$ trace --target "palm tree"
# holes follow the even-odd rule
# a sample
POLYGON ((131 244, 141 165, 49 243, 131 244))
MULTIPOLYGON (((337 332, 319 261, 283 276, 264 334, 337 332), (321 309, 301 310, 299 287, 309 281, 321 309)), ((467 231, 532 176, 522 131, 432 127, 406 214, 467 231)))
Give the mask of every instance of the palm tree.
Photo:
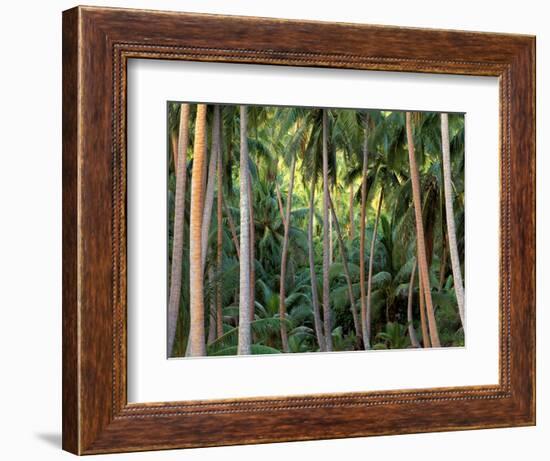
POLYGON ((275 186, 277 201, 279 209, 281 219, 283 223, 284 225, 285 223, 284 206, 283 206, 280 188, 276 179, 275 177, 275 186))
POLYGON ((186 172, 187 150, 189 133, 188 129, 189 123, 189 104, 181 104, 180 109, 180 114, 179 133, 177 146, 178 156, 174 150, 174 159, 178 159, 175 164, 176 178, 176 191, 174 221, 174 236, 172 252, 171 280, 168 311, 168 355, 172 353, 174 342, 178 317, 181 293, 182 271, 183 259, 185 200, 186 172))
MULTIPOLYGON (((292 195, 293 191, 296 162, 296 155, 292 154, 292 157, 290 169, 290 180, 289 184, 284 223, 284 234, 282 251, 281 256, 280 286, 279 299, 279 314, 281 319, 285 319, 286 315, 285 296, 286 298, 285 289, 287 258, 290 224, 290 215, 292 204, 292 195)), ((285 321, 281 321, 281 338, 283 350, 285 352, 289 352, 288 338, 286 325, 285 321)))
POLYGON ((220 146, 220 107, 215 104, 212 126, 212 143, 208 171, 208 176, 203 214, 203 219, 202 234, 201 238, 203 251, 202 256, 202 267, 203 273, 205 268, 208 244, 208 240, 213 207, 215 187, 216 171, 220 146))
MULTIPOLYGON (((308 126, 307 146, 303 151, 303 157, 301 165, 302 169, 302 177, 304 182, 309 181, 307 235, 308 263, 309 267, 310 281, 311 301, 313 312, 315 334, 317 339, 319 350, 323 352, 327 350, 324 329, 323 321, 321 317, 321 310, 315 261, 314 229, 315 211, 315 195, 319 174, 320 165, 322 171, 322 114, 320 110, 315 110, 308 113, 305 124, 308 126)), ((304 188, 308 187, 304 183, 304 188)))
POLYGON ((327 109, 323 109, 322 126, 322 142, 323 164, 323 256, 323 304, 324 332, 327 351, 332 351, 332 337, 330 301, 329 272, 330 261, 329 246, 329 186, 328 163, 328 124, 327 109))
POLYGON ((372 318, 371 311, 372 282, 373 272, 373 267, 375 248, 376 238, 382 203, 384 195, 384 186, 382 185, 379 201, 376 214, 374 227, 373 232, 371 239, 371 243, 369 255, 369 268, 367 286, 366 316, 367 337, 371 338, 371 322, 372 318))
POLYGON ((354 327, 357 338, 362 338, 360 321, 357 314, 355 303, 355 297, 353 291, 353 284, 348 263, 348 256, 341 231, 338 219, 332 199, 329 194, 330 207, 337 234, 338 241, 342 258, 343 267, 347 285, 348 294, 354 327))
POLYGON ((239 301, 239 317, 238 350, 238 355, 247 355, 251 353, 251 337, 250 294, 250 228, 249 181, 250 179, 248 165, 249 160, 248 149, 247 120, 247 106, 241 105, 240 108, 240 212, 241 216, 240 221, 240 268, 239 301))
POLYGON ((355 231, 354 214, 354 210, 353 206, 354 202, 354 186, 352 182, 350 182, 349 187, 349 241, 352 242, 355 238, 355 231))
MULTIPOLYGON (((208 294, 209 300, 209 317, 208 330, 207 343, 209 344, 213 342, 216 338, 216 323, 217 309, 215 297, 215 292, 211 289, 208 294)), ((214 285, 215 281, 213 266, 209 264, 207 272, 207 283, 210 287, 214 285)))
POLYGON ((222 283, 221 278, 223 258, 223 230, 222 226, 223 212, 223 178, 222 155, 222 151, 221 147, 223 144, 221 139, 223 131, 222 126, 220 122, 219 127, 220 147, 218 150, 217 184, 217 252, 216 256, 217 264, 218 281, 216 291, 216 336, 219 337, 223 335, 222 283))
POLYGON ((448 124, 439 113, 410 114, 406 117, 404 112, 264 107, 188 107, 187 122, 183 106, 178 103, 169 106, 168 242, 170 269, 170 296, 180 283, 178 303, 169 296, 167 343, 169 355, 180 355, 187 345, 186 355, 215 355, 345 351, 366 349, 462 345, 465 339, 458 304, 458 283, 452 267, 448 218, 453 217, 457 258, 463 258, 464 203, 463 120, 460 115, 448 115, 448 124), (186 150, 192 153, 190 179, 185 179, 186 150), (191 183, 191 202, 185 195, 186 180, 191 183), (451 211, 444 202, 450 192, 451 211))
POLYGON ((464 326, 464 291, 458 249, 454 217, 450 154, 448 113, 441 113, 441 131, 443 159, 444 184, 445 202, 445 210, 450 253, 454 284, 459 313, 462 325, 464 326))
MULTIPOLYGON (((334 260, 333 241, 333 216, 331 212, 330 213, 330 208, 329 206, 328 223, 329 245, 329 265, 333 265, 332 264, 334 260)), ((329 186, 329 199, 332 193, 330 190, 331 189, 329 186)))
POLYGON ((204 274, 202 270, 202 225, 204 194, 203 176, 206 153, 206 117, 207 105, 198 103, 196 117, 192 180, 191 185, 190 237, 190 327, 188 356, 206 356, 205 334, 204 289, 204 274))
MULTIPOLYGON (((172 132, 171 136, 172 158, 174 171, 177 172, 177 166, 178 150, 179 136, 175 133, 177 132, 172 132)), ((181 116, 181 104, 180 106, 180 118, 181 116)))
POLYGON ((407 315, 408 331, 411 343, 414 348, 419 348, 420 346, 417 338, 415 329, 413 323, 413 292, 416 270, 416 262, 414 261, 412 268, 409 284, 408 296, 407 307, 407 315))
MULTIPOLYGON (((442 239, 442 256, 440 260, 440 266, 439 277, 438 290, 441 291, 445 282, 446 269, 447 263, 447 253, 448 255, 447 248, 446 239, 444 236, 442 239)), ((442 234, 444 234, 443 228, 442 230, 442 234)))
POLYGON ((237 237, 236 228, 231 212, 228 207, 222 195, 222 202, 228 221, 230 229, 231 235, 235 248, 236 253, 238 258, 240 258, 240 246, 239 241, 237 237))
MULTIPOLYGON (((427 318, 424 293, 422 281, 419 270, 418 273, 418 284, 419 306, 421 326, 423 345, 424 348, 430 348, 431 344, 427 318)), ((418 255, 418 248, 417 250, 417 257, 418 255)), ((418 269, 418 263, 417 266, 418 269)))
MULTIPOLYGON (((248 184, 249 206, 250 235, 250 253, 249 257, 250 265, 250 294, 249 303, 250 317, 251 321, 254 320, 255 306, 255 278, 256 280, 255 271, 255 229, 254 206, 254 196, 252 186, 252 179, 250 169, 248 167, 248 184)), ((249 157, 249 162, 251 162, 250 155, 249 157)))
POLYGON ((430 337, 431 343, 433 347, 440 347, 440 343, 432 301, 425 244, 420 191, 420 185, 418 169, 416 162, 414 140, 412 132, 411 112, 406 112, 406 129, 410 168, 411 183, 412 187, 416 226, 418 253, 419 275, 421 279, 427 313, 430 337))
POLYGON ((361 195, 360 226, 360 280, 361 302, 361 326, 363 337, 363 344, 366 350, 371 348, 370 339, 368 331, 367 316, 367 296, 365 284, 365 240, 367 189, 368 157, 368 115, 365 113, 364 120, 363 160, 362 174, 361 195))
POLYGON ((326 345, 319 305, 319 297, 318 292, 317 277, 315 269, 313 237, 314 204, 315 199, 316 175, 314 175, 310 190, 308 220, 308 256, 310 275, 311 291, 311 295, 314 318, 314 326, 318 344, 321 352, 326 351, 326 345))

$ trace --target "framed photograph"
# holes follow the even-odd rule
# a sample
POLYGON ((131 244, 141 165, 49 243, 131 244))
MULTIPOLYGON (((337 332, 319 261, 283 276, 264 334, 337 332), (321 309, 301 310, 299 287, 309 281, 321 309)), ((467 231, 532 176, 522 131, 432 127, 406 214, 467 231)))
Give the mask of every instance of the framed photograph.
POLYGON ((535 38, 527 36, 89 7, 76 7, 63 13, 63 449, 78 454, 86 454, 531 425, 535 424, 535 38))

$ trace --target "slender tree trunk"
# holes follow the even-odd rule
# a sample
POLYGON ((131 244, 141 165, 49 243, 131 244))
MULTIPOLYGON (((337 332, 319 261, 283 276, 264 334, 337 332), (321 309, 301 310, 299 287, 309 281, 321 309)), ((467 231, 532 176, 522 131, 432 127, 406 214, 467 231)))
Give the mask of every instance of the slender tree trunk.
POLYGON ((456 234, 454 217, 451 170, 450 150, 448 120, 448 114, 442 112, 441 117, 442 147, 443 153, 444 188, 445 198, 445 207, 451 264, 452 268, 455 292, 457 300, 460 318, 464 327, 464 291, 456 234))
MULTIPOLYGON (((207 340, 208 344, 212 343, 216 338, 216 307, 215 292, 214 290, 210 290, 211 295, 209 300, 210 302, 208 336, 207 340)), ((214 279, 214 271, 211 264, 209 267, 207 273, 210 286, 212 286, 214 279)))
MULTIPOLYGON (((331 266, 334 260, 333 237, 333 220, 332 213, 329 212, 329 263, 331 266)), ((329 191, 329 198, 330 196, 330 189, 329 191)))
MULTIPOLYGON (((384 193, 384 188, 382 187, 379 201, 376 214, 369 255, 369 267, 367 287, 367 306, 366 311, 367 317, 366 321, 367 327, 367 334, 370 339, 371 336, 371 322, 372 318, 371 305, 372 285, 373 269, 373 265, 375 253, 375 247, 378 227, 381 209, 384 193)), ((390 313, 386 312, 386 316, 388 317, 390 313)), ((387 317, 387 321, 389 320, 387 317)))
POLYGON ((423 205, 423 215, 424 235, 426 254, 427 267, 430 269, 432 265, 434 244, 435 222, 436 217, 435 214, 435 210, 433 206, 431 206, 433 200, 435 200, 435 197, 431 198, 430 193, 427 193, 423 205))
POLYGON ((191 186, 190 240, 190 328, 188 356, 206 356, 205 333, 204 288, 204 274, 202 270, 202 250, 201 246, 202 228, 202 215, 204 199, 203 172, 205 167, 206 147, 206 105, 198 103, 195 127, 195 133, 193 167, 191 186))
POLYGON ((181 104, 179 132, 178 143, 179 157, 176 167, 176 186, 173 239, 171 277, 168 311, 168 340, 167 351, 169 357, 172 352, 174 343, 180 304, 182 279, 184 235, 185 196, 186 170, 186 156, 188 144, 189 130, 189 104, 181 104))
POLYGON ((314 204, 316 181, 315 175, 312 181, 310 193, 309 206, 308 235, 308 248, 309 264, 311 285, 314 320, 314 325, 318 344, 321 352, 326 351, 326 345, 323 332, 323 327, 320 313, 318 292, 317 277, 315 270, 314 256, 313 237, 314 204))
POLYGON ((351 245, 355 237, 355 232, 354 213, 354 209, 353 205, 354 199, 354 191, 353 184, 350 184, 349 193, 349 235, 350 245, 351 245))
POLYGON ((230 211, 227 205, 223 196, 222 197, 222 201, 228 221, 233 242, 235 246, 237 256, 240 260, 240 246, 239 241, 237 237, 236 229, 234 221, 230 211))
POLYGON ((280 190, 277 180, 277 178, 275 178, 275 186, 276 194, 279 210, 280 216, 284 227, 285 226, 286 226, 284 213, 284 209, 280 190))
POLYGON ((249 191, 249 205, 250 227, 250 318, 252 322, 254 320, 255 310, 255 237, 254 212, 253 201, 254 197, 251 184, 251 174, 249 170, 248 193, 249 191))
POLYGON ((294 183, 296 160, 296 155, 293 153, 290 169, 290 178, 286 206, 283 244, 281 258, 280 286, 279 295, 279 306, 280 326, 280 330, 283 352, 289 352, 288 338, 286 322, 286 307, 285 303, 286 295, 286 288, 285 284, 286 278, 286 271, 288 251, 290 224, 290 216, 292 205, 292 196, 294 183))
POLYGON ((419 272, 418 276, 419 298, 419 306, 421 322, 421 327, 423 343, 424 348, 430 348, 431 344, 428 325, 426 317, 426 314, 422 281, 419 272))
POLYGON ((323 108, 322 130, 323 182, 323 307, 324 329, 326 347, 329 352, 333 350, 332 339, 332 332, 330 302, 329 271, 330 260, 329 247, 329 187, 328 164, 328 117, 327 110, 323 108))
POLYGON ((421 347, 417 338, 413 323, 413 291, 416 272, 416 262, 415 262, 412 270, 409 284, 408 297, 407 313, 408 331, 412 346, 415 348, 421 347))
POLYGON ((239 302, 239 321, 238 344, 238 355, 246 355, 251 353, 250 283, 250 213, 249 201, 250 201, 248 184, 249 180, 248 163, 247 111, 247 106, 240 106, 240 211, 241 215, 240 224, 240 279, 239 302))
MULTIPOLYGON (((223 259, 223 229, 222 225, 223 213, 223 177, 222 156, 221 147, 218 152, 217 187, 218 187, 217 200, 217 273, 218 271, 216 294, 216 325, 217 337, 223 336, 223 317, 222 294, 222 282, 221 278, 223 259)), ((220 140, 222 131, 220 123, 220 140)), ((223 144, 220 141, 220 146, 223 144)))
POLYGON ((332 214, 335 226, 344 268, 344 272, 347 284, 348 291, 348 295, 350 302, 350 310, 352 314, 355 332, 358 339, 361 340, 362 336, 360 322, 356 308, 351 277, 349 271, 347 251, 345 247, 340 227, 332 199, 329 194, 330 207, 332 214))
MULTIPOLYGON (((208 162, 209 156, 208 131, 205 127, 205 132, 204 136, 205 152, 204 160, 205 164, 202 173, 202 187, 203 195, 202 212, 204 212, 204 203, 206 195, 205 193, 207 185, 208 162)), ((206 121, 206 127, 208 126, 208 121, 206 121)), ((201 243, 202 241, 202 233, 201 235, 201 243)))
POLYGON ((202 256, 202 267, 203 273, 205 268, 208 245, 208 240, 212 215, 215 189, 216 169, 220 147, 220 108, 217 104, 214 108, 214 114, 212 126, 212 145, 209 163, 205 201, 203 213, 202 244, 203 251, 202 256))
POLYGON ((447 251, 446 238, 444 234, 442 236, 442 247, 443 245, 442 255, 440 263, 439 285, 438 287, 439 291, 441 291, 445 282, 445 278, 447 261, 447 251))
POLYGON ((418 255, 419 271, 423 287, 430 334, 431 343, 433 347, 440 347, 440 343, 437 328, 432 301, 425 245, 420 192, 420 184, 418 170, 415 155, 414 141, 412 132, 411 113, 407 111, 406 116, 406 129, 412 186, 416 225, 418 255))
MULTIPOLYGON (((171 137, 172 151, 172 158, 174 170, 175 175, 177 176, 177 168, 178 148, 178 139, 179 137, 175 134, 177 133, 172 133, 171 137)), ((180 113, 180 121, 181 119, 181 111, 180 113)))
POLYGON ((368 159, 368 115, 365 113, 364 130, 363 155, 362 184, 361 185, 361 199, 360 222, 360 282, 361 304, 361 325, 363 337, 363 342, 365 349, 370 349, 370 339, 368 335, 367 318, 367 297, 365 281, 365 240, 367 187, 368 159))

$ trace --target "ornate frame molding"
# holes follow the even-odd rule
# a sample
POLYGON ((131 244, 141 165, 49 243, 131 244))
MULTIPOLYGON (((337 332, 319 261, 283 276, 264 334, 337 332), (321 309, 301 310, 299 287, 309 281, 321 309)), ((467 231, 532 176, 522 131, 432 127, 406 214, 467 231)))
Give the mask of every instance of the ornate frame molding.
POLYGON ((535 223, 534 38, 525 36, 294 21, 86 7, 77 7, 63 14, 63 448, 78 454, 373 435, 527 425, 535 422, 535 223), (474 386, 450 388, 205 401, 127 404, 126 390, 126 63, 133 58, 207 61, 497 76, 500 81, 500 154, 501 182, 500 205, 500 381, 498 386, 474 386), (277 36, 275 43, 266 37, 277 36), (522 221, 521 227, 510 224, 522 221))

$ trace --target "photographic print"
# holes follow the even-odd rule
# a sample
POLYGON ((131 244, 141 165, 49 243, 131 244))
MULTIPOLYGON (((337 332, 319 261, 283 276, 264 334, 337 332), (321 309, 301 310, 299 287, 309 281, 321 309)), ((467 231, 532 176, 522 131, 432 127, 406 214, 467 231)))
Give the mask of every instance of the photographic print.
POLYGON ((63 12, 63 448, 75 455, 387 435, 533 425, 536 421, 536 235, 535 37, 524 35, 107 8, 79 6, 63 12))
POLYGON ((168 356, 185 357, 347 351, 464 346, 464 114, 426 112, 262 106, 222 105, 168 102, 168 254, 168 356))

